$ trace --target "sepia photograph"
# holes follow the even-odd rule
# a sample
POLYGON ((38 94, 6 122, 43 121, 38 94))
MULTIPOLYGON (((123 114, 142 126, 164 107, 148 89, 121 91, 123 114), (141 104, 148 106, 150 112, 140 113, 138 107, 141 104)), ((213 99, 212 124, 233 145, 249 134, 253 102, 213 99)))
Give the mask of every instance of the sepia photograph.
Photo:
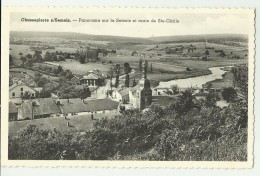
POLYGON ((165 10, 119 9, 115 11, 95 9, 86 10, 80 9, 74 13, 60 9, 56 10, 9 10, 7 38, 9 65, 6 81, 9 87, 9 94, 5 91, 8 113, 6 120, 6 133, 2 135, 8 144, 6 149, 7 161, 67 160, 84 161, 154 161, 223 162, 252 163, 253 129, 253 112, 254 14, 253 10, 220 10, 207 9, 187 10, 169 9, 165 10))

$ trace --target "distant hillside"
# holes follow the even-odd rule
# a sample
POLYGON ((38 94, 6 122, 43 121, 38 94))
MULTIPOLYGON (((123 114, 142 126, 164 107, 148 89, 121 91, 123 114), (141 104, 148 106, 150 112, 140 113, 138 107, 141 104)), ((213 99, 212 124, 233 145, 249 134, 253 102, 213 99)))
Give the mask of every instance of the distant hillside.
POLYGON ((175 42, 201 42, 206 40, 210 42, 211 41, 226 41, 243 42, 247 42, 248 38, 247 35, 241 34, 217 34, 195 35, 188 35, 170 36, 152 37, 148 38, 128 37, 119 36, 99 35, 95 35, 78 33, 68 32, 40 32, 28 31, 24 32, 20 31, 11 31, 10 33, 10 37, 19 38, 56 38, 72 40, 85 40, 102 41, 106 41, 114 43, 122 43, 143 44, 168 43, 175 42))
POLYGON ((205 41, 207 38, 208 42, 210 40, 219 40, 232 41, 247 42, 248 38, 247 35, 241 34, 208 34, 204 35, 188 35, 170 36, 153 37, 147 38, 149 39, 158 42, 162 43, 177 42, 188 42, 205 41))
POLYGON ((78 33, 68 32, 43 32, 25 31, 27 32, 19 31, 11 31, 10 33, 10 37, 19 38, 58 38, 72 40, 88 40, 99 41, 118 42, 127 42, 145 44, 149 44, 156 43, 153 41, 145 38, 131 37, 114 36, 102 35, 95 35, 78 33))

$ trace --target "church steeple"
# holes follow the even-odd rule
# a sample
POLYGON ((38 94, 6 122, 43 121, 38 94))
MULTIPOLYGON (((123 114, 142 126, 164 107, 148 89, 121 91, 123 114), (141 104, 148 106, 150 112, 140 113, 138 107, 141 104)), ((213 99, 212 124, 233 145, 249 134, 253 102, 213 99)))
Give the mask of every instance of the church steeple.
POLYGON ((150 82, 147 78, 147 66, 146 68, 147 64, 147 62, 145 59, 142 64, 142 69, 143 67, 142 72, 142 77, 139 81, 139 85, 141 89, 150 89, 150 82))

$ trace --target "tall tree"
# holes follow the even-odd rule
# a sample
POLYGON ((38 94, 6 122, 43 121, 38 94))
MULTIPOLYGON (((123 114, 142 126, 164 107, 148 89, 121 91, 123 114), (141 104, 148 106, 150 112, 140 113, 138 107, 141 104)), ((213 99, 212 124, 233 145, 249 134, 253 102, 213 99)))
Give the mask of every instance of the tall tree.
POLYGON ((121 67, 119 63, 118 62, 115 66, 115 70, 116 76, 115 85, 116 89, 119 85, 119 75, 121 72, 121 67))
POLYGON ((140 57, 139 64, 139 70, 141 73, 142 69, 142 59, 140 57))
POLYGON ((86 62, 86 55, 80 55, 79 57, 79 61, 82 65, 83 64, 86 62))
POLYGON ((132 85, 132 87, 135 87, 137 84, 134 78, 132 85))
POLYGON ((14 64, 12 55, 10 53, 9 55, 9 66, 10 66, 14 64))
POLYGON ((27 61, 26 57, 22 56, 20 58, 22 61, 22 65, 24 66, 26 61, 27 61))
POLYGON ((129 64, 130 63, 125 62, 124 65, 124 69, 126 77, 125 80, 125 86, 128 87, 129 87, 130 79, 129 73, 130 73, 132 69, 129 64))

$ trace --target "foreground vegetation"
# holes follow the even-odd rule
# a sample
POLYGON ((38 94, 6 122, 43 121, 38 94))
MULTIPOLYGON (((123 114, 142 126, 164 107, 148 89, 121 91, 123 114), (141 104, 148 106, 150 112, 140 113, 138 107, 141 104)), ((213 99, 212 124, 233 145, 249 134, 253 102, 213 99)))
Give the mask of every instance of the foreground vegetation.
MULTIPOLYGON (((242 65, 234 68, 236 89, 244 93, 241 98, 235 93, 231 96, 227 97, 230 103, 228 107, 222 109, 215 104, 219 96, 215 93, 208 94, 205 100, 196 100, 191 91, 188 90, 184 92, 168 106, 164 108, 154 105, 146 111, 141 113, 137 110, 129 110, 122 112, 122 114, 113 118, 105 118, 94 122, 92 130, 90 131, 86 129, 83 133, 72 133, 60 132, 59 129, 52 130, 40 129, 36 125, 31 125, 19 132, 17 136, 9 136, 9 159, 26 159, 57 160, 61 159, 78 160, 149 160, 208 161, 247 161, 247 129, 248 115, 247 92, 245 88, 247 87, 247 65, 242 65)), ((233 87, 231 91, 236 91, 233 87)), ((228 88, 225 92, 230 90, 228 88)))

